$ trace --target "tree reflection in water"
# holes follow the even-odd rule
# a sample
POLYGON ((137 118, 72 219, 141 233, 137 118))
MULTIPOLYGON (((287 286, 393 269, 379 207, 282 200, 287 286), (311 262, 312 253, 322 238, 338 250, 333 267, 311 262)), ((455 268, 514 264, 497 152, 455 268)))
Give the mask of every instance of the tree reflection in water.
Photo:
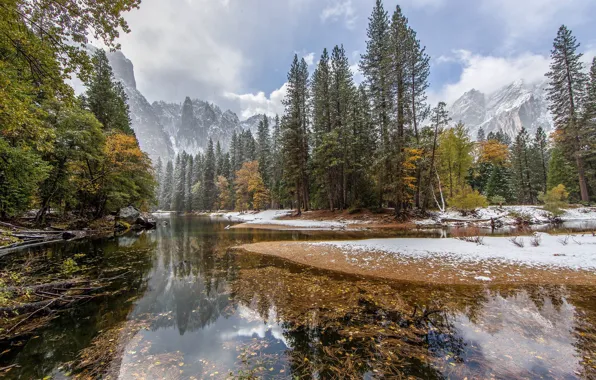
POLYGON ((201 218, 181 217, 172 219, 151 234, 88 242, 37 252, 59 262, 70 254, 84 252, 102 273, 116 273, 126 267, 130 271, 120 284, 121 289, 110 298, 87 304, 62 315, 40 334, 0 357, 1 366, 16 364, 22 366, 7 373, 8 378, 39 378, 63 375, 70 369, 83 376, 96 377, 90 368, 105 370, 114 378, 218 378, 237 377, 288 378, 402 378, 410 376, 422 378, 596 378, 596 339, 594 332, 596 317, 596 289, 587 287, 535 286, 445 286, 390 282, 331 273, 252 254, 234 254, 229 247, 255 241, 312 239, 319 237, 316 233, 226 230, 226 223, 214 223, 201 218), (81 363, 89 364, 101 357, 102 367, 80 367, 81 363))

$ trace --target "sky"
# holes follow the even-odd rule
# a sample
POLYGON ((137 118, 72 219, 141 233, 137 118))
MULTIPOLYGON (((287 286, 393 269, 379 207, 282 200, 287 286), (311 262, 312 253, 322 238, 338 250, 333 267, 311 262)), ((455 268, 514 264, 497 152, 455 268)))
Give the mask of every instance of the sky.
MULTIPOLYGON (((312 72, 324 48, 343 44, 350 59, 356 82, 363 81, 358 69, 358 61, 366 46, 366 28, 375 0, 143 0, 139 9, 125 15, 132 32, 120 37, 123 53, 134 63, 137 86, 150 102, 158 100, 182 102, 186 96, 212 102, 224 109, 231 109, 242 119, 258 113, 282 114, 287 72, 295 53, 305 58, 312 72)), ((488 94, 518 79, 533 82, 543 80, 548 68, 552 42, 560 25, 565 23, 579 40, 587 63, 596 55, 596 24, 590 16, 596 14, 596 0, 401 0, 384 0, 385 7, 391 14, 398 3, 431 57, 429 100, 433 103, 440 101, 453 102, 467 91, 474 88, 488 94)))

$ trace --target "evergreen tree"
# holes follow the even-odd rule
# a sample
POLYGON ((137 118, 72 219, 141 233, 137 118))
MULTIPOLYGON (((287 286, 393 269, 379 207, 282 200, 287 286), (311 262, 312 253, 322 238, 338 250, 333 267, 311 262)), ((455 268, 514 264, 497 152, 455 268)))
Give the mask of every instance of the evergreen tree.
POLYGON ((163 180, 163 184, 160 195, 160 201, 159 205, 160 209, 165 210, 171 210, 172 199, 174 178, 174 168, 171 160, 167 163, 166 167, 163 180))
POLYGON ((517 196, 517 202, 524 204, 536 204, 538 193, 536 183, 536 173, 533 172, 531 163, 537 158, 533 149, 530 137, 526 129, 522 127, 511 148, 511 153, 513 176, 512 183, 517 196))
POLYGON ((566 189, 570 194, 573 199, 579 199, 579 188, 577 180, 577 169, 565 156, 562 149, 556 146, 552 150, 547 179, 547 189, 550 190, 561 184, 565 186, 566 189))
POLYGON ((389 136, 391 105, 389 79, 390 66, 389 43, 389 17, 383 6, 382 0, 376 0, 369 22, 367 30, 367 44, 366 53, 361 57, 360 68, 363 74, 370 98, 372 108, 371 115, 376 131, 378 142, 375 167, 377 182, 377 191, 379 196, 378 207, 382 205, 386 187, 387 177, 391 169, 390 168, 388 152, 390 143, 389 136))
POLYGON ((87 90, 83 98, 83 102, 87 109, 93 113, 107 131, 117 130, 130 135, 134 134, 130 125, 129 108, 127 102, 127 97, 121 83, 116 81, 104 49, 98 49, 93 58, 94 70, 90 78, 86 83, 87 90))
POLYGON ((186 193, 187 182, 186 177, 187 153, 183 151, 182 154, 178 154, 176 158, 176 162, 174 176, 174 189, 172 199, 172 205, 171 209, 174 211, 181 212, 185 211, 186 193))
POLYGON ((192 206, 193 210, 204 210, 203 194, 202 181, 203 183, 204 156, 199 153, 195 156, 193 165, 192 190, 192 206))
POLYGON ((202 187, 203 191, 203 205, 205 210, 213 210, 217 199, 216 189, 215 180, 216 182, 215 173, 215 154, 212 139, 209 139, 209 142, 204 164, 202 187))
POLYGON ((284 175, 293 186, 293 191, 296 198, 296 206, 299 215, 302 208, 308 210, 310 204, 308 170, 309 147, 308 142, 309 137, 307 108, 308 100, 308 66, 303 58, 300 62, 296 54, 288 75, 287 93, 284 99, 285 113, 282 124, 284 160, 284 175))
POLYGON ((539 186, 538 191, 545 194, 549 189, 547 187, 547 181, 549 157, 548 141, 547 136, 542 127, 538 127, 533 143, 533 147, 537 159, 532 161, 532 171, 534 171, 538 177, 539 186))
POLYGON ((390 86, 393 99, 394 127, 391 134, 392 147, 391 152, 392 169, 391 182, 394 198, 396 215, 402 215, 407 205, 407 201, 405 177, 406 143, 405 126, 410 123, 408 109, 408 102, 409 96, 407 64, 409 54, 408 47, 408 41, 410 37, 407 18, 403 14, 398 4, 392 18, 390 29, 390 36, 389 49, 391 68, 389 75, 390 86))
POLYGON ((567 27, 563 25, 559 28, 551 53, 550 71, 546 74, 549 79, 548 98, 550 102, 549 109, 553 116, 555 126, 562 139, 562 146, 567 154, 575 160, 579 182, 581 200, 587 202, 589 198, 588 186, 586 178, 584 158, 584 152, 582 144, 586 130, 581 122, 581 112, 586 93, 587 76, 583 71, 584 66, 581 60, 583 54, 576 52, 580 45, 567 27))
POLYGON ((156 202, 158 207, 159 207, 160 201, 161 190, 163 186, 164 176, 164 170, 163 163, 160 156, 158 158, 155 168, 156 189, 155 194, 157 194, 157 198, 156 202))
POLYGON ((188 153, 187 157, 186 169, 186 178, 185 193, 184 206, 186 212, 193 212, 193 199, 192 188, 193 184, 194 164, 194 159, 192 155, 188 153))
POLYGON ((486 139, 484 128, 480 127, 477 134, 477 141, 480 142, 485 141, 486 139))
POLYGON ((258 128, 257 139, 258 137, 257 146, 257 154, 259 165, 259 172, 264 183, 268 187, 270 187, 270 169, 271 150, 270 146, 269 123, 268 117, 265 115, 263 115, 263 120, 259 123, 258 128))
POLYGON ((587 175, 591 180, 589 184, 591 189, 596 189, 596 56, 593 60, 590 68, 586 99, 582 121, 584 131, 583 133, 582 148, 584 151, 584 156, 587 163, 588 169, 587 175))
MULTIPOLYGON (((416 37, 416 33, 413 29, 408 28, 406 47, 408 53, 406 57, 406 68, 407 74, 406 79, 409 97, 408 118, 414 131, 416 144, 416 148, 421 149, 421 142, 419 132, 419 126, 422 121, 428 117, 430 110, 427 100, 426 90, 429 86, 428 78, 430 74, 430 58, 426 52, 426 48, 421 46, 420 42, 416 37)), ((416 179, 415 206, 420 209, 422 173, 422 167, 419 162, 416 169, 416 179)))
POLYGON ((229 181, 231 180, 231 169, 230 154, 229 152, 224 155, 224 156, 221 175, 224 177, 229 181))
POLYGON ((510 171, 506 166, 502 165, 492 165, 492 169, 486 187, 485 193, 487 198, 490 199, 498 196, 504 198, 507 202, 511 202, 514 198, 513 193, 510 186, 511 182, 511 175, 510 171))
POLYGON ((338 143, 337 137, 329 136, 332 130, 331 121, 331 69, 327 49, 324 49, 312 79, 312 104, 313 148, 312 161, 315 186, 318 191, 314 194, 319 200, 326 199, 331 210, 333 210, 335 205, 334 186, 335 157, 338 143))
POLYGON ((222 150, 221 145, 219 141, 217 141, 216 146, 215 154, 216 168, 215 178, 223 174, 224 156, 222 150))

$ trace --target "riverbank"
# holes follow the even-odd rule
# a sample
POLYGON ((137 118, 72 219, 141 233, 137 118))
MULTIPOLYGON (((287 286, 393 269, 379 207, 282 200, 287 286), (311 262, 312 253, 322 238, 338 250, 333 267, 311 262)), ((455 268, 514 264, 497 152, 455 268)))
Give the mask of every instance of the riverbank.
POLYGON ((492 206, 479 209, 465 216, 454 210, 448 210, 444 212, 428 212, 427 217, 412 217, 409 221, 401 222, 395 220, 392 209, 384 209, 373 212, 369 210, 345 211, 336 211, 322 210, 302 212, 300 216, 295 216, 293 210, 270 210, 259 212, 223 212, 207 214, 212 218, 221 219, 241 224, 235 224, 230 228, 239 229, 295 230, 357 230, 426 229, 463 226, 467 227, 490 228, 525 226, 538 226, 559 223, 592 224, 596 225, 596 207, 581 207, 565 209, 562 215, 556 216, 538 206, 492 206))
POLYGON ((532 237, 486 237, 474 242, 472 237, 468 241, 454 238, 444 239, 411 238, 393 239, 378 239, 326 242, 267 242, 237 246, 235 250, 279 257, 301 264, 333 271, 398 280, 444 284, 551 284, 596 285, 596 237, 592 235, 561 236, 537 234, 532 237))
MULTIPOLYGON (((133 207, 127 207, 120 210, 118 216, 109 215, 102 218, 90 220, 81 218, 60 216, 54 217, 48 216, 48 222, 43 226, 37 226, 32 217, 25 216, 9 223, 0 221, 0 256, 20 249, 62 241, 74 240, 91 237, 99 237, 112 235, 116 233, 124 233, 130 230, 141 230, 152 229, 156 227, 156 222, 150 218, 149 214, 141 212, 133 207)), ((28 214, 35 214, 33 211, 28 214)))

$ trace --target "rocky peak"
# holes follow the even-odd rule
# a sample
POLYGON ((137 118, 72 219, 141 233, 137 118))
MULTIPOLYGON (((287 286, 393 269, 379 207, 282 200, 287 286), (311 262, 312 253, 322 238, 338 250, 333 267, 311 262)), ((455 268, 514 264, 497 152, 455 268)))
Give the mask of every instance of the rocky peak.
POLYGON ((518 134, 522 127, 526 128, 530 134, 534 133, 538 127, 542 127, 548 134, 553 128, 552 118, 548 111, 545 90, 546 83, 527 83, 522 80, 518 80, 486 96, 475 90, 468 91, 450 107, 451 115, 454 122, 462 120, 475 139, 481 126, 487 134, 501 130, 513 139, 518 134))
POLYGON ((108 56, 110 64, 115 74, 124 84, 128 86, 136 89, 136 82, 134 72, 134 67, 131 61, 127 58, 124 55, 121 51, 114 51, 116 52, 111 52, 108 56))

